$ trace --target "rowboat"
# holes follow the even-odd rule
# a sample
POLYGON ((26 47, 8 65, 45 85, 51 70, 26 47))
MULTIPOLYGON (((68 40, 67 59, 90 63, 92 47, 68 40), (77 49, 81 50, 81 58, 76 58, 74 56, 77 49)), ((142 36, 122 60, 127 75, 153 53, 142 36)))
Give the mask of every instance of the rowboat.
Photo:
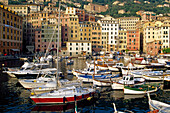
POLYGON ((147 92, 152 93, 157 91, 158 89, 158 88, 154 86, 150 87, 146 85, 139 85, 131 87, 129 86, 124 86, 124 94, 131 94, 135 95, 146 94, 147 92))
POLYGON ((151 110, 154 111, 156 110, 160 113, 170 113, 170 105, 159 101, 157 100, 151 100, 149 93, 147 93, 148 97, 148 102, 151 110))

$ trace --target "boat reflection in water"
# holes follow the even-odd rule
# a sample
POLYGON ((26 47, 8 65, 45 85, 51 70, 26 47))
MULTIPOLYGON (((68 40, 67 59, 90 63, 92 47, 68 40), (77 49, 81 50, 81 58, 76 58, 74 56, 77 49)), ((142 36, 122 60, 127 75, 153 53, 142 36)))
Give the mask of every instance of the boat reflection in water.
POLYGON ((75 107, 74 103, 70 104, 66 104, 60 105, 37 105, 32 109, 31 113, 40 112, 50 112, 48 113, 53 112, 73 112, 74 111, 74 107, 75 107))
MULTIPOLYGON (((55 112, 60 112, 58 113, 65 112, 75 112, 75 103, 69 103, 65 104, 58 104, 44 105, 36 105, 31 111, 31 113, 43 112, 47 113, 50 112, 48 113, 55 112)), ((89 100, 77 101, 77 108, 81 108, 80 109, 86 106, 90 106, 94 104, 95 100, 93 99, 91 100, 89 100)))

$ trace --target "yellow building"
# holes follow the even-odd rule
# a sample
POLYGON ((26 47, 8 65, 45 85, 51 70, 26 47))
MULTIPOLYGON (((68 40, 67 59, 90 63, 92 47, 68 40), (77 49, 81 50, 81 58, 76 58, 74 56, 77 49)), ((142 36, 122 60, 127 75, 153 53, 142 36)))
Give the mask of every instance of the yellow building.
POLYGON ((18 13, 18 15, 25 17, 23 16, 25 16, 29 13, 29 9, 27 5, 6 5, 5 7, 9 8, 9 9, 18 13))
POLYGON ((22 44, 23 40, 22 33, 23 35, 22 30, 22 24, 23 18, 19 16, 13 11, 8 10, 7 8, 2 5, 1 4, 0 11, 0 50, 1 54, 13 54, 17 53, 19 54, 22 50, 22 44))
POLYGON ((119 31, 119 36, 118 47, 118 51, 123 51, 124 52, 126 50, 127 46, 127 30, 126 29, 122 29, 120 30, 119 31))
POLYGON ((121 18, 117 18, 119 23, 119 25, 121 29, 134 30, 136 29, 136 24, 139 20, 141 18, 137 17, 119 17, 121 18))
POLYGON ((69 20, 70 18, 69 25, 71 29, 69 29, 69 35, 68 33, 69 37, 68 35, 68 40, 77 40, 79 37, 79 32, 78 34, 79 26, 79 19, 77 15, 69 15, 69 20))
POLYGON ((78 32, 79 30, 79 35, 78 40, 89 40, 90 42, 92 34, 92 30, 91 23, 87 21, 83 21, 85 22, 80 22, 79 24, 79 28, 78 32))
POLYGON ((106 42, 103 41, 101 32, 102 30, 102 28, 99 23, 95 22, 91 22, 92 34, 91 38, 92 46, 93 51, 96 47, 97 48, 101 50, 106 50, 106 42))

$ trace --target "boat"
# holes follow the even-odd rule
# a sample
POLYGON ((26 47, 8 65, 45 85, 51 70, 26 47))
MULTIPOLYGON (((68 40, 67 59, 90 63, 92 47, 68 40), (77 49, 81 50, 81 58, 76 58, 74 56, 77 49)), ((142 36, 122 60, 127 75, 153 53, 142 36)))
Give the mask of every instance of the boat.
POLYGON ((136 67, 131 63, 128 64, 128 65, 121 68, 122 74, 123 75, 127 75, 128 73, 129 72, 133 70, 143 70, 145 68, 141 67, 136 67))
POLYGON ((140 78, 136 78, 132 75, 128 74, 129 75, 123 75, 123 78, 122 79, 118 79, 114 81, 112 79, 111 84, 112 82, 111 86, 113 90, 123 90, 124 88, 124 86, 128 85, 135 86, 136 85, 140 85, 144 84, 145 80, 146 79, 140 78))
POLYGON ((70 87, 59 88, 58 90, 54 90, 50 92, 40 94, 36 95, 33 94, 29 97, 37 104, 58 104, 56 103, 60 104, 71 103, 76 101, 80 101, 88 98, 93 96, 95 94, 95 90, 92 88, 84 88, 80 86, 68 86, 70 87))
MULTIPOLYGON (((159 113, 170 113, 170 105, 163 102, 156 100, 152 100, 150 97, 150 95, 151 94, 147 93, 148 97, 148 101, 151 111, 158 111, 156 112, 159 113)), ((152 112, 152 113, 153 113, 154 112, 152 112)))
POLYGON ((149 88, 149 85, 144 85, 146 84, 142 85, 137 85, 132 87, 130 86, 124 86, 124 90, 123 88, 124 92, 124 94, 138 95, 148 94, 147 93, 147 92, 152 93, 157 92, 158 89, 157 86, 150 86, 149 88))
POLYGON ((167 60, 168 62, 170 58, 170 54, 162 54, 164 55, 160 55, 158 59, 157 58, 158 63, 166 64, 167 60))
POLYGON ((108 66, 108 69, 111 71, 116 71, 116 72, 120 70, 122 66, 123 68, 124 64, 122 63, 116 63, 116 64, 112 66, 108 66))
POLYGON ((18 79, 19 82, 24 88, 29 89, 30 89, 40 86, 47 84, 48 82, 52 82, 53 81, 54 83, 55 79, 55 76, 49 75, 50 74, 46 74, 42 76, 37 78, 38 79, 18 79))
POLYGON ((16 77, 14 73, 17 72, 27 70, 31 70, 35 68, 36 66, 36 68, 40 68, 41 66, 42 69, 47 67, 50 65, 47 63, 39 63, 37 62, 35 63, 27 61, 25 62, 24 63, 20 68, 7 68, 8 70, 3 71, 3 73, 7 73, 10 77, 16 77))
POLYGON ((147 61, 143 59, 140 63, 134 63, 134 65, 135 67, 144 68, 149 65, 151 64, 147 61))
MULTIPOLYGON (((37 95, 43 93, 49 92, 57 89, 57 86, 56 83, 57 85, 56 81, 50 81, 52 82, 48 82, 44 85, 36 87, 31 90, 31 92, 37 95)), ((70 80, 64 79, 60 79, 59 82, 60 89, 61 87, 74 86, 80 86, 82 83, 82 81, 78 80, 68 81, 70 80)))
POLYGON ((152 71, 149 73, 145 73, 143 76, 143 78, 147 79, 145 80, 148 81, 162 81, 163 79, 163 73, 164 75, 163 71, 152 71))
POLYGON ((93 78, 93 86, 100 87, 110 87, 111 85, 111 80, 112 82, 115 78, 116 79, 120 78, 119 74, 117 75, 112 76, 114 77, 106 78, 93 78))
POLYGON ((67 59, 66 65, 73 65, 74 64, 74 60, 69 59, 68 61, 67 59))
POLYGON ((139 60, 141 61, 145 58, 141 57, 135 57, 135 60, 139 60))
POLYGON ((34 79, 38 77, 36 76, 42 76, 43 74, 47 74, 47 73, 52 75, 56 73, 57 69, 56 68, 52 68, 38 69, 36 67, 30 70, 21 70, 12 72, 12 74, 13 74, 19 79, 34 79))
MULTIPOLYGON (((90 68, 86 68, 83 70, 77 70, 73 69, 72 71, 74 76, 75 75, 76 76, 86 74, 94 74, 94 67, 88 67, 90 68)), ((106 70, 102 70, 95 68, 95 74, 110 74, 111 72, 112 71, 106 70)))
POLYGON ((170 65, 170 61, 166 61, 166 64, 169 65, 170 65))

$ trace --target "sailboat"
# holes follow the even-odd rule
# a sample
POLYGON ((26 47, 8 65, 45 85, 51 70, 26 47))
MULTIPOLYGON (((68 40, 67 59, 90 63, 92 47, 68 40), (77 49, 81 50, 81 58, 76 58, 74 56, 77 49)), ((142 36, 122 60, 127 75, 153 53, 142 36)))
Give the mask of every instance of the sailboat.
MULTIPOLYGON (((58 40, 57 49, 57 76, 56 74, 57 78, 57 87, 56 88, 58 89, 49 92, 36 95, 37 94, 33 94, 29 97, 37 104, 59 104, 57 103, 61 104, 70 103, 77 101, 80 101, 88 98, 94 95, 95 94, 95 90, 92 88, 84 88, 80 86, 73 86, 63 87, 63 88, 58 86, 59 85, 58 74, 58 64, 59 48, 59 40, 58 40)), ((60 19, 60 1, 59 3, 59 12, 58 25, 59 27, 60 19)), ((59 30, 58 32, 58 39, 59 39, 59 30)))

